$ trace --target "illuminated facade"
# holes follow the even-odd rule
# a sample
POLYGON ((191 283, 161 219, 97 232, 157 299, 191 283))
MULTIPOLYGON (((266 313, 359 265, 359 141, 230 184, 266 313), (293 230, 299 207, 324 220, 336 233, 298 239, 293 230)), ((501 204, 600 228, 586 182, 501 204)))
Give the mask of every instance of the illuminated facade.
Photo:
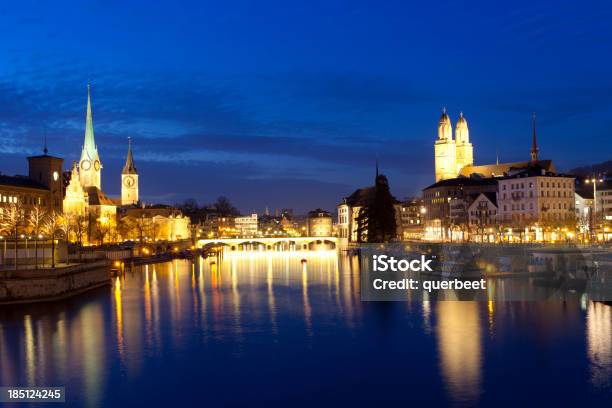
POLYGON ((44 155, 28 157, 28 176, 10 176, 0 175, 0 208, 12 204, 20 204, 27 213, 33 206, 39 206, 50 212, 62 212, 63 185, 62 172, 63 159, 47 155, 46 148, 44 155))
POLYGON ((311 237, 328 237, 332 236, 332 218, 329 212, 323 210, 319 208, 313 211, 309 212, 308 216, 307 225, 307 235, 311 237))
POLYGON ((461 113, 456 126, 455 133, 455 139, 453 139, 452 126, 450 118, 445 109, 440 119, 438 127, 438 138, 435 142, 434 146, 435 158, 435 182, 456 177, 464 167, 473 165, 473 147, 470 142, 468 125, 465 117, 461 113))
POLYGON ((171 241, 182 240, 191 238, 191 223, 189 217, 184 216, 181 211, 167 206, 161 206, 149 207, 125 207, 120 210, 120 223, 121 235, 124 240, 129 240, 171 241))
POLYGON ((455 140, 453 140, 452 129, 450 118, 445 109, 440 119, 438 127, 438 138, 435 142, 434 146, 435 158, 435 177, 436 181, 456 177, 457 171, 456 148, 455 140))
POLYGON ((503 223, 509 223, 516 226, 528 225, 535 222, 552 224, 575 223, 576 216, 575 211, 575 200, 574 177, 557 175, 535 167, 511 177, 499 179, 498 194, 499 221, 503 223))
POLYGON ((244 237, 253 237, 258 235, 258 216, 255 212, 252 215, 246 216, 237 217, 234 219, 235 227, 239 236, 244 237))
POLYGON ((530 153, 530 160, 526 161, 478 165, 474 165, 473 145, 470 141, 469 130, 466 118, 461 113, 455 129, 455 140, 453 138, 451 121, 445 109, 440 119, 438 127, 438 137, 434 144, 435 168, 435 182, 458 177, 469 177, 475 175, 479 177, 501 177, 517 171, 524 170, 536 164, 542 167, 549 172, 557 172, 551 160, 540 160, 538 156, 539 151, 536 138, 535 115, 533 122, 533 138, 530 153))
POLYGON ((64 214, 69 215, 82 216, 87 214, 88 196, 80 181, 78 169, 78 164, 74 162, 69 181, 63 202, 63 210, 64 214))

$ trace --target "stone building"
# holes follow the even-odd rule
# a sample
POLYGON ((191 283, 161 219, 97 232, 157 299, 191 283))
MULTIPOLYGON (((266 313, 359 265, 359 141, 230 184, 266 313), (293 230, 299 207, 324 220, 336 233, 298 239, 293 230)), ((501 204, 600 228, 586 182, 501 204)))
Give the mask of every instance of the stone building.
POLYGON ((329 212, 328 212, 319 208, 309 212, 307 220, 307 235, 311 237, 328 237, 332 236, 332 232, 333 228, 332 224, 332 217, 329 212))
POLYGON ((191 230, 191 223, 189 217, 183 215, 180 210, 167 206, 158 205, 146 207, 129 206, 120 208, 118 215, 120 220, 119 225, 121 232, 121 237, 125 240, 173 241, 190 239, 192 235, 191 230))
POLYGON ((468 208, 468 233, 476 238, 475 241, 486 242, 494 242, 496 238, 498 222, 498 216, 497 197, 496 193, 490 192, 478 194, 472 201, 468 208))
POLYGON ((434 144, 435 168, 435 182, 458 177, 469 177, 474 175, 482 178, 493 177, 501 177, 513 172, 525 170, 536 163, 549 172, 557 172, 551 160, 539 160, 538 156, 539 150, 537 144, 535 120, 535 115, 533 121, 532 147, 530 153, 530 160, 525 161, 479 165, 474 165, 473 145, 470 141, 468 125, 465 117, 461 113, 455 129, 455 139, 453 139, 451 120, 444 109, 438 127, 438 137, 434 144))
POLYGON ((419 198, 412 198, 401 202, 401 212, 402 240, 418 240, 422 239, 424 230, 424 219, 426 211, 423 200, 419 198))
POLYGON ((237 233, 239 237, 254 237, 258 235, 259 228, 258 219, 258 214, 254 213, 248 216, 243 216, 235 217, 234 222, 237 233))
POLYGON ((456 139, 453 139, 451 120, 445 109, 444 109, 438 125, 438 137, 434 144, 435 156, 435 178, 436 182, 444 179, 448 179, 456 177, 462 168, 473 165, 473 147, 469 139, 469 131, 466 118, 461 113, 455 129, 456 139))
POLYGON ((493 178, 465 177, 459 177, 439 181, 423 189, 423 200, 425 209, 424 218, 424 238, 430 240, 458 240, 465 236, 465 232, 462 228, 468 226, 468 209, 474 199, 482 193, 490 193, 495 194, 497 190, 497 180, 493 178))
POLYGON ((33 206, 41 206, 48 212, 62 212, 62 199, 64 191, 62 172, 63 159, 51 156, 47 154, 46 147, 43 155, 28 157, 28 176, 12 176, 0 175, 0 207, 15 204, 20 204, 27 213, 33 206))
POLYGON ((499 185, 497 198, 499 211, 499 221, 511 225, 522 226, 536 223, 560 224, 575 223, 575 194, 574 177, 555 174, 537 165, 536 165, 514 175, 501 178, 498 181, 499 185))

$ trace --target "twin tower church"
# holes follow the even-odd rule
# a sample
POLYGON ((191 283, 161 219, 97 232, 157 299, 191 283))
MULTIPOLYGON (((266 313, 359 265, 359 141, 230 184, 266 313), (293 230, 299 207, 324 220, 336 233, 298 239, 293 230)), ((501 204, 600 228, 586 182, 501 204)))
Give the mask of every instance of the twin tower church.
POLYGON ((102 171, 103 167, 95 141, 93 126, 90 86, 88 84, 85 136, 80 159, 78 163, 74 161, 70 175, 63 204, 64 213, 68 215, 88 215, 100 220, 110 222, 115 220, 118 206, 128 206, 138 204, 139 200, 138 179, 138 173, 134 163, 131 145, 131 140, 129 141, 126 161, 121 176, 121 199, 112 199, 106 196, 102 189, 102 171))
POLYGON ((550 172, 556 172, 552 160, 539 160, 538 154, 539 150, 537 144, 535 122, 535 114, 533 121, 533 136, 530 154, 530 160, 515 162, 480 165, 474 165, 474 150, 469 135, 467 120, 461 112, 455 128, 455 137, 453 138, 451 119, 444 108, 438 126, 438 137, 434 144, 435 170, 435 182, 462 177, 471 177, 475 176, 487 178, 494 177, 501 177, 536 165, 550 172))

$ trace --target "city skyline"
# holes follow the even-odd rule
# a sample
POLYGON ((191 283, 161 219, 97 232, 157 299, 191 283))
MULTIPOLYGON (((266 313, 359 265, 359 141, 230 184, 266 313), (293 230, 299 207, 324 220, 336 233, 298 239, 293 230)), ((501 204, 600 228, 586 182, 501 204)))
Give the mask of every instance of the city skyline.
POLYGON ((15 40, 0 47, 0 151, 3 174, 25 173, 27 155, 41 153, 45 134, 50 153, 65 158, 65 171, 79 155, 85 129, 86 83, 91 80, 96 139, 105 168, 104 188, 113 196, 119 196, 120 175, 127 149, 127 136, 133 137, 135 158, 141 175, 141 198, 148 202, 174 203, 193 197, 201 203, 213 202, 219 194, 228 196, 243 213, 277 207, 291 207, 302 213, 319 206, 332 211, 341 198, 359 187, 372 184, 376 155, 396 197, 415 195, 433 182, 433 146, 440 109, 447 106, 454 127, 461 110, 468 120, 477 164, 494 162, 498 152, 502 161, 528 160, 531 139, 531 111, 538 113, 538 139, 541 157, 554 160, 560 170, 609 160, 611 108, 606 96, 612 84, 606 77, 612 61, 605 51, 612 32, 604 23, 611 10, 562 5, 556 8, 517 2, 504 11, 490 5, 478 7, 446 3, 419 6, 419 20, 413 19, 410 7, 390 3, 375 10, 353 2, 347 4, 250 8, 230 9, 131 5, 115 9, 96 8, 96 4, 74 5, 70 14, 45 7, 7 6, 0 12, 1 31, 15 40), (298 24, 311 30, 292 30, 290 38, 281 36, 288 27, 298 24), (518 24, 512 23, 511 15, 530 16, 518 24), (72 37, 74 31, 83 32, 88 41, 72 37), (169 18, 183 24, 163 25, 169 18))

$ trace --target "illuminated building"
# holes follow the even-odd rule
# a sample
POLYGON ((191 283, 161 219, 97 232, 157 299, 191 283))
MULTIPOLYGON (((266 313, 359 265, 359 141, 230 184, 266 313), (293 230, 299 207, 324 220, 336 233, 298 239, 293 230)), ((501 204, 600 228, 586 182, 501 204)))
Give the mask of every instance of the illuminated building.
POLYGON ((528 225, 534 222, 544 223, 549 222, 566 222, 575 220, 575 202, 574 177, 554 174, 536 165, 511 176, 498 179, 499 187, 498 197, 499 221, 516 225, 528 225))
POLYGON ((402 230, 402 238, 405 240, 422 240, 424 224, 424 218, 426 211, 423 200, 418 198, 414 198, 412 199, 406 200, 401 203, 401 212, 400 214, 402 230))
POLYGON ((478 240, 489 242, 496 240, 493 233, 497 226, 497 215, 498 211, 497 202, 497 195, 493 192, 479 193, 472 201, 467 210, 468 216, 468 220, 469 232, 474 234, 478 240))
POLYGON ((252 237, 257 236, 258 232, 258 216, 255 212, 252 215, 246 216, 237 217, 234 219, 235 227, 240 237, 252 237))
POLYGON ((452 134, 452 127, 450 119, 445 109, 444 109, 439 122, 438 129, 438 138, 435 142, 434 146, 435 156, 435 180, 438 181, 451 178, 456 177, 457 171, 456 144, 452 134))
POLYGON ((66 195, 63 206, 67 215, 81 215, 82 210, 81 203, 81 196, 86 202, 86 211, 89 216, 90 221, 102 224, 114 224, 116 221, 116 205, 115 201, 106 196, 101 188, 101 176, 102 166, 94 136, 93 122, 90 89, 89 83, 88 86, 86 117, 85 136, 78 168, 73 167, 68 184, 68 189, 71 195, 66 195), (85 194, 80 195, 80 189, 76 186, 74 177, 77 177, 85 194))
POLYGON ((557 172, 551 160, 539 160, 538 156, 539 150, 537 144, 535 122, 535 115, 533 121, 533 138, 529 161, 490 164, 482 165, 474 165, 473 145, 470 143, 468 126, 466 118, 461 113, 455 129, 455 140, 453 138, 451 121, 445 109, 440 119, 438 127, 438 137, 434 144, 435 166, 435 182, 458 177, 469 177, 473 175, 481 177, 499 177, 515 171, 526 169, 533 165, 537 164, 549 172, 557 172))
POLYGON ((140 207, 132 206, 120 208, 119 215, 122 232, 121 234, 123 239, 156 241, 154 240, 172 241, 191 238, 191 224, 190 219, 179 210, 168 206, 158 205, 147 207, 140 207))
POLYGON ((43 155, 28 157, 28 176, 12 176, 0 175, 0 207, 12 204, 21 204, 27 212, 31 208, 36 205, 44 207, 48 211, 62 212, 63 183, 62 172, 63 159, 47 155, 47 150, 45 147, 43 155))
POLYGON ((461 226, 467 227, 468 221, 468 208, 481 193, 488 193, 495 194, 497 190, 497 180, 492 178, 458 177, 439 181, 423 189, 423 198, 425 210, 424 216, 425 226, 424 238, 428 240, 448 240, 459 234, 462 238, 466 237, 464 231, 455 231, 461 226))
POLYGON ((307 235, 311 237, 328 237, 332 236, 332 218, 329 212, 326 211, 319 208, 308 213, 307 226, 307 235))
POLYGON ((65 190, 65 196, 63 202, 63 209, 64 213, 79 216, 87 215, 87 207, 89 202, 87 193, 85 191, 79 179, 78 168, 78 164, 74 161, 68 184, 65 190))
POLYGON ((80 171, 79 175, 81 183, 84 188, 94 187, 101 190, 101 172, 102 166, 95 141, 94 137, 92 111, 90 93, 90 85, 88 84, 85 137, 80 160, 79 163, 80 171))

